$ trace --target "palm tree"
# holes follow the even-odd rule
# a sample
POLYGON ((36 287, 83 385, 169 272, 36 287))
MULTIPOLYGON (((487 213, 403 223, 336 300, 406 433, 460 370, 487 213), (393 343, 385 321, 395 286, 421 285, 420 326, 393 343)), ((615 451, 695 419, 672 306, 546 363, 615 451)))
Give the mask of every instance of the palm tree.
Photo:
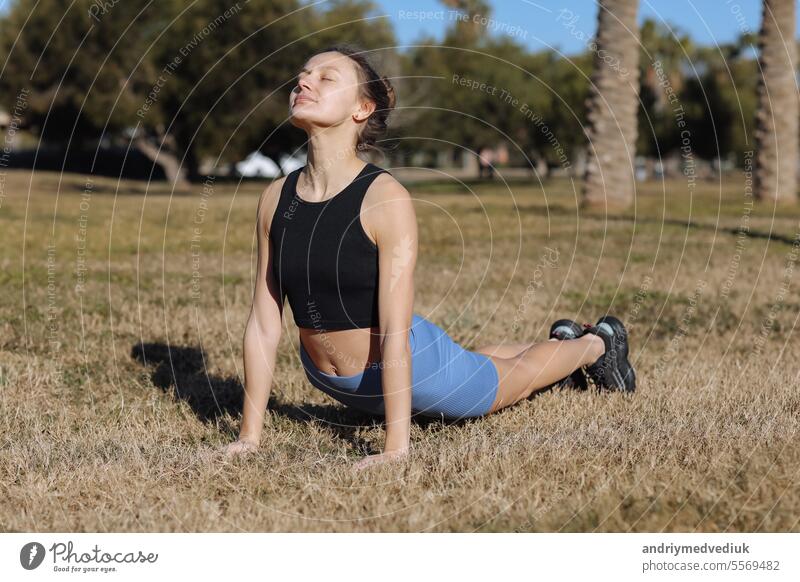
POLYGON ((762 23, 759 38, 759 64, 761 69, 758 82, 758 105, 755 136, 757 149, 756 156, 754 194, 757 199, 766 200, 796 202, 797 181, 798 133, 798 94, 796 79, 797 46, 795 40, 795 0, 764 0, 762 23))
POLYGON ((583 198, 583 205, 624 207, 632 204, 634 193, 634 169, 633 165, 637 135, 637 121, 639 78, 639 35, 637 23, 638 0, 600 0, 594 64, 587 116, 588 123, 589 157, 586 171, 583 198))

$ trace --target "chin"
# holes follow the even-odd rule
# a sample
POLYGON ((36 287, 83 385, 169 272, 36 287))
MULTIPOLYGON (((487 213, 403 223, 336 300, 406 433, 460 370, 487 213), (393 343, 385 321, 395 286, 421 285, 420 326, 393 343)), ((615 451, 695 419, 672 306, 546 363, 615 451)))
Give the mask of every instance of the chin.
POLYGON ((289 120, 292 125, 303 128, 308 128, 313 126, 320 127, 329 127, 340 122, 342 120, 328 114, 323 116, 316 112, 306 111, 301 107, 291 111, 289 120))
POLYGON ((301 110, 303 108, 296 108, 290 111, 289 121, 294 125, 300 127, 305 127, 314 123, 315 120, 313 115, 310 115, 301 110))

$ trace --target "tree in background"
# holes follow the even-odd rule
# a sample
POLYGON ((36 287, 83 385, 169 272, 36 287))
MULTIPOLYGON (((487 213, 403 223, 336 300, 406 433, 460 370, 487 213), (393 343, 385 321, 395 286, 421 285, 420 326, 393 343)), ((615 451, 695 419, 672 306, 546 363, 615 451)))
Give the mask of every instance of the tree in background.
MULTIPOLYGON (((396 44, 388 19, 369 15, 375 9, 372 3, 360 1, 342 1, 329 3, 320 11, 308 6, 300 8, 295 0, 251 0, 247 4, 239 3, 242 9, 213 32, 213 36, 192 50, 160 97, 162 114, 171 126, 168 132, 174 135, 179 151, 183 152, 190 179, 197 179, 199 160, 206 158, 228 162, 240 160, 256 148, 273 158, 304 145, 305 134, 289 124, 289 95, 301 66, 315 51, 344 40, 356 39, 365 50, 382 49, 391 57, 391 50, 385 49, 396 44)), ((187 41, 222 14, 230 5, 228 0, 202 0, 181 14, 174 24, 167 41, 159 46, 159 61, 166 63, 184 47, 187 41)))
POLYGON ((513 64, 525 51, 511 45, 501 46, 489 38, 486 29, 474 20, 475 16, 488 17, 490 10, 487 2, 467 0, 444 0, 443 4, 452 10, 447 14, 459 14, 460 18, 450 18, 443 40, 439 42, 425 36, 409 51, 407 63, 415 78, 408 80, 416 95, 425 95, 429 98, 421 104, 400 103, 404 106, 418 107, 413 118, 407 122, 406 151, 424 152, 430 159, 442 152, 452 154, 455 163, 466 150, 475 153, 483 146, 499 140, 498 129, 502 132, 501 120, 509 117, 498 96, 464 83, 482 84, 486 87, 511 90, 508 80, 510 65, 504 65, 501 59, 510 59, 513 64))
POLYGON ((692 153, 702 159, 728 159, 747 149, 753 149, 746 143, 752 132, 752 117, 754 112, 755 82, 755 62, 740 58, 742 49, 740 42, 709 47, 698 47, 693 54, 693 65, 688 71, 680 97, 680 104, 684 111, 688 127, 691 131, 691 145, 692 153))
POLYGON ((29 95, 23 125, 49 144, 77 149, 89 145, 94 148, 101 136, 118 134, 136 119, 136 112, 149 88, 155 72, 149 60, 142 57, 146 48, 142 40, 150 37, 154 24, 152 12, 144 12, 132 3, 121 3, 116 6, 114 17, 90 12, 94 3, 89 0, 78 0, 67 10, 61 0, 18 0, 0 21, 0 50, 6 57, 0 80, 0 92, 4 104, 13 103, 20 91, 26 91, 29 95))
POLYGON ((728 107, 733 113, 734 119, 730 142, 727 147, 728 154, 735 159, 736 164, 741 167, 745 164, 745 159, 753 149, 753 141, 757 103, 758 63, 756 58, 750 58, 751 53, 755 55, 755 35, 749 33, 741 35, 730 52, 730 58, 726 61, 727 68, 730 72, 730 82, 724 85, 723 97, 728 107))
POLYGON ((459 46, 475 46, 486 37, 486 30, 480 22, 481 17, 489 18, 491 12, 491 8, 488 1, 484 0, 442 0, 443 4, 461 13, 463 18, 455 20, 453 25, 449 29, 446 36, 445 44, 455 44, 459 46))
POLYGON ((423 36, 409 52, 406 67, 417 77, 409 82, 417 89, 414 94, 430 96, 408 127, 407 135, 421 139, 409 140, 407 150, 425 151, 431 159, 436 153, 448 152, 454 155, 453 162, 458 164, 465 152, 475 156, 481 148, 507 142, 511 156, 521 163, 535 163, 545 175, 547 163, 557 158, 552 145, 533 119, 547 123, 567 148, 580 125, 574 114, 582 115, 582 86, 573 65, 548 50, 530 54, 524 45, 507 35, 492 36, 482 23, 490 18, 490 8, 485 2, 449 1, 444 5, 454 8, 442 42, 423 36), (561 121, 572 118, 572 126, 561 121))
POLYGON ((764 0, 762 23, 759 39, 759 58, 760 72, 758 86, 758 109, 756 117, 756 142, 757 146, 755 166, 754 194, 757 199, 787 202, 795 202, 797 198, 798 134, 798 96, 796 76, 797 48, 795 37, 795 0, 764 0))
POLYGON ((528 142, 537 162, 537 173, 544 178, 548 176, 550 166, 565 168, 572 176, 584 169, 582 162, 587 150, 586 136, 583 131, 586 121, 586 101, 589 95, 589 84, 588 79, 592 69, 592 56, 588 53, 560 59, 555 52, 546 51, 538 54, 538 59, 528 59, 529 69, 542 81, 534 83, 528 80, 528 92, 525 99, 541 108, 542 120, 534 116, 527 117, 521 124, 526 128, 529 138, 528 142))
POLYGON ((625 207, 632 203, 634 195, 634 171, 633 164, 637 135, 637 119, 639 79, 639 40, 637 20, 638 0, 600 0, 594 65, 587 116, 588 123, 589 155, 585 177, 583 204, 590 206, 614 206, 625 207))
POLYGON ((256 147, 268 154, 284 153, 303 144, 304 135, 288 124, 288 96, 299 68, 314 51, 335 41, 355 39, 363 46, 391 47, 395 44, 390 22, 366 15, 375 8, 372 3, 353 0, 327 3, 324 10, 302 5, 296 0, 252 0, 232 3, 227 0, 199 0, 188 5, 180 0, 164 0, 144 7, 127 1, 102 6, 91 0, 79 0, 68 6, 58 0, 18 0, 0 20, 0 47, 9 55, 0 81, 3 103, 12 104, 23 89, 28 101, 23 124, 46 143, 62 145, 66 154, 82 148, 96 150, 103 141, 128 142, 161 167, 177 188, 188 188, 189 181, 199 178, 200 162, 207 159, 222 165, 237 162, 256 147))
POLYGON ((274 159, 303 148, 306 136, 288 123, 288 96, 300 65, 316 51, 339 42, 357 42, 393 81, 400 97, 390 124, 389 142, 400 134, 398 153, 408 159, 421 153, 430 164, 459 165, 482 147, 506 144, 514 164, 534 166, 541 177, 557 166, 585 177, 584 203, 628 205, 633 197, 633 151, 643 154, 652 170, 658 157, 672 157, 671 171, 677 171, 681 138, 675 105, 691 134, 691 152, 698 158, 744 161, 744 152, 753 149, 756 103, 760 97, 759 148, 762 192, 793 195, 794 186, 778 185, 778 177, 792 179, 796 153, 796 87, 787 57, 797 43, 784 47, 779 36, 794 34, 777 27, 792 24, 793 3, 770 2, 761 36, 780 42, 777 51, 766 39, 761 53, 764 75, 759 74, 752 35, 743 35, 736 43, 696 48, 685 34, 647 19, 637 33, 635 0, 603 1, 598 20, 597 42, 581 54, 567 57, 550 50, 532 52, 509 32, 491 33, 489 1, 481 0, 444 0, 447 24, 443 41, 423 36, 405 53, 396 52, 392 15, 381 12, 373 1, 337 0, 314 5, 294 0, 252 0, 248 2, 163 0, 152 4, 82 0, 66 5, 59 0, 15 0, 0 18, 0 49, 8 54, 0 80, 0 102, 9 110, 23 90, 27 104, 21 124, 51 149, 61 148, 67 169, 103 172, 103 147, 136 148, 182 189, 206 171, 222 173, 255 149, 274 159), (679 98, 669 103, 667 87, 679 98))
POLYGON ((676 103, 675 99, 684 89, 684 65, 692 58, 693 46, 689 37, 680 31, 647 18, 640 28, 640 86, 639 97, 640 101, 636 152, 652 160, 662 158, 677 150, 680 142, 675 110, 682 103, 676 103))
POLYGON ((286 116, 286 103, 281 86, 289 82, 301 61, 300 53, 307 47, 301 39, 304 29, 301 14, 297 0, 251 0, 247 3, 232 3, 226 0, 201 0, 188 5, 180 0, 170 0, 152 8, 162 14, 160 35, 151 51, 151 57, 159 72, 152 82, 157 95, 147 97, 147 110, 140 115, 138 141, 139 147, 165 151, 178 162, 183 176, 191 182, 200 179, 200 162, 207 158, 220 165, 242 160, 269 128, 277 127, 286 116), (297 51, 293 42, 300 42, 301 50, 297 51))

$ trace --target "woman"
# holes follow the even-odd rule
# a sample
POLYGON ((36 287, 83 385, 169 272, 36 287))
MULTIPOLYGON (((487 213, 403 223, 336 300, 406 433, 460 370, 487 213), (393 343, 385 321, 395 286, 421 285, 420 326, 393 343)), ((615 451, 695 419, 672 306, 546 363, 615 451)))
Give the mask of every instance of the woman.
POLYGON ((288 297, 299 332, 301 361, 310 383, 345 404, 386 417, 386 438, 383 452, 358 461, 357 468, 405 456, 409 451, 410 420, 413 413, 450 419, 480 416, 505 408, 556 382, 581 388, 587 387, 582 367, 599 388, 633 391, 636 377, 627 359, 627 335, 621 321, 605 316, 594 326, 561 320, 552 325, 549 342, 483 346, 472 353, 455 343, 442 328, 413 312, 414 272, 417 256, 417 224, 412 200, 407 190, 386 170, 360 160, 355 152, 371 148, 386 130, 387 118, 394 105, 394 92, 388 78, 379 76, 363 54, 353 47, 338 45, 314 55, 305 64, 290 95, 290 121, 308 134, 308 164, 271 184, 264 192, 258 206, 258 267, 253 303, 244 338, 245 400, 239 439, 225 448, 228 455, 251 451, 259 444, 282 328, 284 297, 288 297))

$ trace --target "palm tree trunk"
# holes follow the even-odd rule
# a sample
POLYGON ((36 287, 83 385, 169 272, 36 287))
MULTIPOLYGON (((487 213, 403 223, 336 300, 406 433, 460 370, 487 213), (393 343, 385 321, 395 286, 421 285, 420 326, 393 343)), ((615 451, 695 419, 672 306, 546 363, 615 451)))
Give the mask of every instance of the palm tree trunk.
POLYGON ((603 206, 626 207, 634 201, 634 160, 637 135, 637 121, 639 78, 639 34, 637 22, 638 0, 600 0, 594 64, 587 116, 588 155, 584 187, 583 206, 603 206))
POLYGON ((762 23, 759 39, 760 58, 759 63, 761 68, 758 85, 758 105, 755 135, 757 151, 756 156, 754 194, 758 199, 766 200, 796 202, 798 146, 798 93, 795 74, 797 59, 795 36, 795 0, 764 0, 762 23))

